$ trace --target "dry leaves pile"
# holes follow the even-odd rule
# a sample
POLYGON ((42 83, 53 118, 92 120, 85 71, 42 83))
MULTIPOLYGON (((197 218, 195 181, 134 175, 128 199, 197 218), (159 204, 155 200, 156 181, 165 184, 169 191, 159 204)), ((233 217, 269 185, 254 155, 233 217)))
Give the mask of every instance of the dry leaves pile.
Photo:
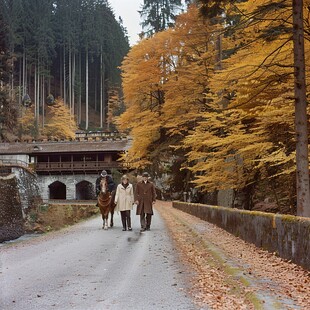
POLYGON ((230 234, 216 226, 173 208, 171 202, 158 202, 156 208, 166 223, 172 237, 180 253, 182 261, 194 271, 194 276, 191 280, 191 292, 197 305, 202 308, 227 310, 240 309, 310 309, 310 273, 295 264, 287 262, 271 253, 260 249, 230 234))

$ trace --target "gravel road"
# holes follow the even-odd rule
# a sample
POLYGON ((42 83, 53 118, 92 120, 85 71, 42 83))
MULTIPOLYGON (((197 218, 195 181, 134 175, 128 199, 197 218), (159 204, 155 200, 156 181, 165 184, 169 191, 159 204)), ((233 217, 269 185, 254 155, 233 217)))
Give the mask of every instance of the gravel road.
POLYGON ((181 265, 169 237, 165 226, 159 215, 155 212, 151 231, 140 233, 138 216, 132 215, 133 231, 122 231, 119 215, 115 215, 115 227, 107 231, 101 230, 101 218, 97 217, 78 224, 72 227, 37 237, 30 240, 0 246, 0 309, 7 310, 18 310, 79 309, 83 310, 90 309, 145 309, 149 310, 156 309, 198 309, 187 294, 187 280, 190 275, 186 273, 186 268, 181 265))

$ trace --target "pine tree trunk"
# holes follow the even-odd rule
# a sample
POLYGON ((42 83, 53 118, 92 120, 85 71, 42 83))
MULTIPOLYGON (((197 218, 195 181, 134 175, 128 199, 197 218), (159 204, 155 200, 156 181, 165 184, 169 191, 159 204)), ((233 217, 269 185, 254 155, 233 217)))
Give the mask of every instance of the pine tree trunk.
POLYGON ((44 85, 45 79, 44 75, 42 75, 41 84, 41 99, 42 115, 42 128, 44 128, 45 124, 44 106, 45 96, 44 85))
POLYGON ((23 52, 23 70, 22 68, 23 73, 23 77, 22 81, 23 79, 22 92, 22 97, 24 97, 27 91, 26 88, 27 87, 26 80, 26 55, 24 50, 23 52))
POLYGON ((60 97, 63 98, 63 86, 62 88, 63 82, 63 64, 61 60, 61 59, 60 57, 59 68, 60 76, 59 81, 60 97))
POLYGON ((100 65, 100 127, 102 130, 105 125, 105 102, 104 83, 104 74, 105 70, 102 53, 101 52, 100 65))
POLYGON ((104 79, 103 62, 103 57, 102 52, 101 50, 100 61, 100 128, 103 129, 103 96, 104 88, 104 79))
POLYGON ((85 114, 85 128, 87 131, 88 127, 88 67, 89 63, 88 56, 88 49, 86 52, 86 74, 85 72, 86 78, 86 102, 85 105, 86 103, 85 111, 86 109, 85 114))
POLYGON ((69 84, 69 99, 68 97, 69 103, 69 109, 71 114, 72 106, 72 60, 71 47, 70 47, 68 52, 69 54, 68 64, 69 84))
POLYGON ((66 56, 65 47, 64 45, 63 52, 63 97, 64 103, 66 106, 66 56))
POLYGON ((82 106, 82 56, 80 52, 79 59, 79 90, 78 107, 78 124, 81 125, 82 106))
POLYGON ((19 91, 18 98, 19 96, 18 101, 19 107, 21 106, 22 98, 23 97, 21 92, 22 90, 22 58, 20 58, 19 61, 19 91))
POLYGON ((306 217, 310 217, 310 200, 309 177, 308 141, 307 116, 306 86, 305 77, 304 39, 303 18, 303 0, 293 0, 293 31, 294 53, 294 71, 295 81, 294 85, 295 97, 295 120, 296 142, 296 152, 297 176, 296 174, 297 182, 297 215, 306 217))
POLYGON ((72 87, 71 85, 72 93, 72 110, 71 112, 74 117, 75 111, 75 77, 76 55, 74 51, 73 55, 72 72, 72 87))

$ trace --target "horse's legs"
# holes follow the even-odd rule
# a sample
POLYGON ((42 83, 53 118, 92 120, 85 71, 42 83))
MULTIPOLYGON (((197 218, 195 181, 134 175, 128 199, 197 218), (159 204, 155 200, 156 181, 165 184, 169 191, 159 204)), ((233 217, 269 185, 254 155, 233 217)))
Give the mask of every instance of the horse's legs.
POLYGON ((102 217, 103 223, 102 229, 104 229, 105 225, 105 217, 102 213, 102 217))
POLYGON ((111 210, 110 215, 111 213, 110 227, 113 227, 114 225, 113 218, 114 214, 114 210, 111 210))
POLYGON ((104 230, 106 230, 108 229, 108 212, 105 216, 104 225, 103 229, 104 227, 104 230))

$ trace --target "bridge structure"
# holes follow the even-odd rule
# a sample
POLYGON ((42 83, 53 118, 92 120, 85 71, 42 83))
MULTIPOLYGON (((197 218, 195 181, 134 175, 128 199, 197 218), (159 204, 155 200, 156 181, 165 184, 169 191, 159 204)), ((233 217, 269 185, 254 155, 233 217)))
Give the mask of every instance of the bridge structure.
POLYGON ((77 133, 75 140, 45 140, 17 141, 13 143, 0 143, 0 174, 12 172, 18 173, 21 169, 26 169, 28 172, 36 174, 38 184, 42 198, 45 201, 56 199, 65 200, 91 200, 95 199, 95 181, 102 170, 105 170, 113 176, 118 183, 120 175, 128 170, 128 165, 120 160, 123 154, 127 151, 131 144, 131 140, 127 137, 117 133, 99 132, 92 133, 77 133))

